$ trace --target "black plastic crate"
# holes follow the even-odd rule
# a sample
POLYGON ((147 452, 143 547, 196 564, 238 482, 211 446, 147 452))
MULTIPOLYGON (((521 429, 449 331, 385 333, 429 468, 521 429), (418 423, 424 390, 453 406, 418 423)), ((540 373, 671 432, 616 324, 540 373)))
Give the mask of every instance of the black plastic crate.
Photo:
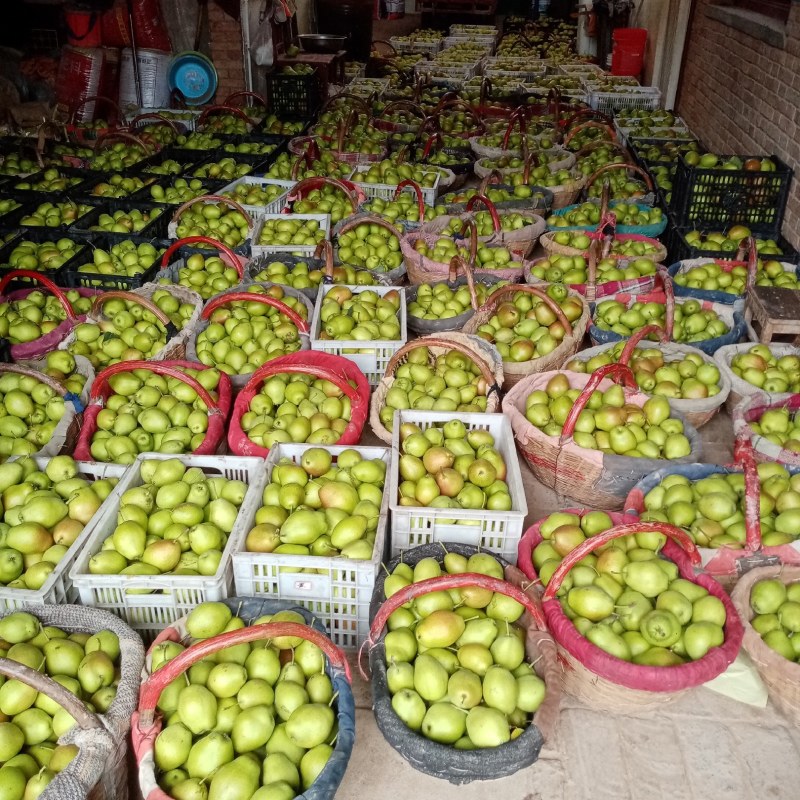
MULTIPOLYGON (((13 237, 0 247, 0 279, 10 272, 26 268, 22 266, 11 266, 8 260, 15 248, 24 241, 31 241, 39 243, 67 238, 74 242, 80 242, 75 237, 54 235, 49 229, 41 230, 30 229, 13 237)), ((75 255, 69 259, 60 267, 54 270, 35 270, 55 283, 59 286, 65 287, 64 275, 66 271, 77 263, 82 263, 89 251, 87 244, 80 244, 75 255)), ((34 285, 32 281, 26 278, 12 280, 6 290, 12 290, 22 288, 28 288, 34 285)))
MULTIPOLYGON (((163 206, 166 210, 165 212, 169 217, 177 207, 182 203, 187 201, 169 202, 166 200, 154 200, 150 190, 152 185, 148 185, 140 190, 132 196, 131 201, 137 204, 145 203, 163 206)), ((202 185, 202 190, 201 194, 211 194, 215 193, 231 181, 196 179, 201 181, 202 185)), ((188 181, 195 180, 191 175, 187 174, 181 176, 165 176, 154 183, 164 188, 171 186, 177 178, 182 178, 188 181)))
POLYGON ((284 136, 288 141, 297 136, 305 135, 314 122, 314 119, 286 119, 277 114, 269 113, 265 119, 260 130, 260 134, 266 136, 284 136), (276 117, 281 124, 285 123, 294 127, 290 132, 280 133, 268 130, 268 126, 275 124, 276 117))
POLYGON ((36 206, 31 204, 27 198, 20 198, 14 197, 12 193, 7 194, 0 189, 0 199, 11 199, 20 204, 17 208, 11 209, 0 216, 0 230, 7 233, 18 229, 20 219, 31 212, 36 206))
POLYGON ((193 166, 206 158, 205 151, 194 151, 197 153, 191 158, 176 158, 167 150, 163 150, 158 153, 131 167, 128 171, 130 174, 143 175, 155 175, 158 180, 169 176, 164 174, 151 172, 148 168, 160 166, 166 161, 176 161, 181 167, 180 173, 168 173, 176 176, 184 174, 191 170, 193 166))
MULTIPOLYGON (((59 237, 67 236, 71 231, 80 227, 84 217, 92 212, 92 205, 84 201, 67 197, 53 197, 44 195, 24 205, 22 209, 9 213, 16 215, 15 227, 19 228, 21 232, 36 231, 49 232, 52 237, 59 237), (25 217, 31 215, 42 205, 47 202, 58 203, 72 203, 78 206, 90 206, 71 224, 55 226, 33 225, 25 223, 25 217)), ((5 224, 2 217, 0 219, 0 227, 5 224)))
POLYGON ((67 288, 86 288, 107 290, 128 290, 136 289, 153 280, 160 268, 160 264, 163 253, 170 244, 165 239, 136 235, 116 239, 106 235, 97 235, 87 241, 88 249, 85 259, 74 260, 62 270, 61 280, 67 288), (92 271, 80 272, 80 267, 94 261, 94 250, 98 248, 109 250, 126 239, 136 244, 150 243, 159 251, 152 263, 143 271, 133 276, 114 274, 110 275, 92 271))
POLYGON ((96 171, 59 166, 44 169, 25 177, 16 177, 5 184, 4 189, 6 194, 28 202, 42 202, 55 196, 64 197, 77 197, 83 190, 85 185, 88 181, 90 187, 103 178, 104 174, 96 171), (27 183, 35 185, 44 179, 44 174, 50 169, 55 169, 62 175, 74 181, 63 189, 53 190, 48 188, 38 189, 28 189, 18 188, 19 183, 27 183))
MULTIPOLYGON (((704 258, 731 260, 736 258, 736 251, 712 251, 694 247, 687 242, 685 235, 692 230, 699 230, 704 233, 715 229, 711 226, 697 227, 682 227, 675 224, 673 218, 663 241, 668 250, 669 258, 669 264, 689 259, 704 258)), ((781 255, 771 255, 766 258, 792 264, 800 264, 800 253, 781 235, 773 235, 768 231, 751 227, 751 231, 756 238, 765 239, 773 239, 782 251, 781 255)))
MULTIPOLYGON (((710 169, 687 165, 683 159, 678 161, 673 186, 671 210, 679 226, 706 226, 727 227, 738 224, 750 227, 757 225, 773 234, 770 238, 778 235, 781 229, 792 176, 792 169, 775 156, 769 156, 777 168, 772 172, 722 169, 718 168, 710 169)), ((749 156, 738 156, 744 163, 749 156)), ((732 156, 720 156, 720 162, 732 156)))
POLYGON ((268 104, 269 110, 280 118, 292 120, 306 120, 314 118, 318 112, 323 102, 322 85, 315 71, 311 74, 299 75, 290 75, 279 73, 266 75, 268 104))
POLYGON ((167 229, 171 215, 170 207, 154 203, 138 202, 121 199, 106 202, 95 207, 93 211, 81 218, 80 225, 76 225, 71 232, 71 237, 78 237, 88 241, 100 236, 105 236, 114 241, 119 241, 136 236, 144 237, 148 239, 165 239, 167 235, 167 229), (118 232, 92 229, 98 222, 101 215, 106 213, 111 214, 120 210, 126 212, 135 209, 145 211, 160 210, 160 214, 148 222, 139 232, 118 232))
POLYGON ((163 176, 149 174, 119 173, 112 174, 90 179, 81 184, 76 190, 71 193, 71 197, 84 203, 96 204, 114 201, 130 201, 137 197, 141 197, 141 193, 146 190, 150 184, 158 182, 163 176), (109 183, 114 174, 124 179, 137 179, 145 183, 144 187, 137 188, 129 194, 118 196, 93 193, 95 188, 102 183, 109 183))

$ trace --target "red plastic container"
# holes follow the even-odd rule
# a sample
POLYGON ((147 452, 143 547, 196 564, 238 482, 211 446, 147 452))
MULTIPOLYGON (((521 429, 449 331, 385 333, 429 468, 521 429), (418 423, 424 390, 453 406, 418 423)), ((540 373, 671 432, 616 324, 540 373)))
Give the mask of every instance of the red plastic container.
POLYGON ((95 12, 84 10, 66 8, 63 12, 68 33, 67 40, 70 45, 86 48, 99 47, 102 42, 102 31, 100 15, 95 12))
POLYGON ((625 76, 637 76, 642 72, 644 59, 644 55, 647 38, 647 30, 642 28, 620 28, 613 31, 612 37, 614 44, 613 48, 611 74, 625 76))

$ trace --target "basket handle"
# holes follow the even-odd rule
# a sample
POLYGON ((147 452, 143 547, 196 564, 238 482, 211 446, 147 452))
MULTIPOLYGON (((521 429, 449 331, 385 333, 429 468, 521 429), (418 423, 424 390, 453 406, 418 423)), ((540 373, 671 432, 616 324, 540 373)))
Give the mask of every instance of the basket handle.
POLYGON ((599 121, 605 124, 609 127, 613 125, 613 119, 606 114, 598 110, 588 108, 584 108, 578 110, 571 116, 564 121, 563 126, 568 129, 584 118, 589 118, 585 121, 599 121))
POLYGON ((287 373, 304 374, 309 374, 328 381, 334 384, 353 402, 359 397, 358 390, 351 386, 348 380, 344 375, 337 373, 330 369, 310 363, 306 364, 277 364, 277 370, 274 361, 270 361, 254 372, 247 385, 257 385, 273 374, 287 373))
POLYGON ((268 295, 259 293, 239 291, 218 295, 208 302, 201 313, 201 319, 208 320, 214 310, 231 302, 241 301, 246 302, 256 302, 271 306, 290 319, 301 333, 309 333, 309 323, 301 317, 291 308, 284 303, 268 295))
POLYGON ((382 603, 370 627, 369 636, 360 649, 360 657, 365 648, 372 649, 377 643, 390 615, 399 608, 420 596, 435 592, 474 586, 504 595, 519 602, 530 614, 538 630, 546 630, 546 625, 541 609, 523 590, 504 580, 477 573, 466 573, 447 575, 412 583, 404 587, 382 603))
POLYGON ((34 281, 40 284, 56 297, 64 310, 68 320, 75 320, 76 316, 73 308, 69 300, 59 287, 48 278, 39 272, 31 270, 12 270, 4 275, 0 280, 0 296, 2 296, 9 283, 16 278, 24 277, 34 281))
POLYGON ((116 112, 117 120, 124 122, 124 118, 118 103, 108 96, 102 95, 92 95, 77 103, 73 108, 69 118, 69 124, 74 125, 76 121, 77 112, 85 105, 91 102, 101 102, 116 112))
MULTIPOLYGON (((67 399, 68 392, 65 386, 53 378, 40 371, 27 367, 12 363, 0 363, 0 373, 5 372, 12 372, 26 376, 33 377, 38 381, 46 385, 58 394, 58 395, 67 399)), ((76 402, 79 399, 75 398, 76 402)))
POLYGON ((317 138, 314 136, 304 136, 291 141, 297 145, 302 143, 303 147, 303 151, 298 158, 305 157, 306 159, 306 163, 310 166, 309 158, 313 161, 320 159, 321 155, 317 138))
POLYGON ((588 121, 572 128, 565 136, 563 144, 564 148, 567 149, 571 141, 582 131, 590 129, 599 129, 604 131, 608 134, 610 142, 616 142, 617 137, 615 131, 607 124, 595 121, 588 121))
POLYGON ((655 532, 660 533, 674 540, 684 551, 693 565, 697 566, 701 565, 701 556, 689 535, 682 530, 667 523, 653 522, 638 522, 627 524, 618 525, 585 540, 581 544, 566 555, 553 573, 542 597, 543 603, 554 599, 558 590, 567 574, 581 559, 601 546, 615 539, 638 533, 655 532))
POLYGON ((758 252, 755 238, 751 235, 749 235, 739 249, 736 256, 737 260, 744 260, 744 255, 747 254, 747 269, 746 290, 750 291, 755 285, 758 263, 758 252))
POLYGON ((424 120, 426 117, 425 111, 416 103, 410 100, 401 99, 392 102, 385 106, 381 112, 382 117, 387 116, 396 110, 406 110, 411 112, 416 116, 424 120))
POLYGON ((437 145, 436 150, 441 149, 443 142, 442 133, 438 131, 432 135, 429 136, 425 144, 422 155, 422 161, 426 160, 431 154, 434 148, 434 145, 437 145))
POLYGON ((734 447, 734 455, 736 463, 742 465, 745 486, 744 501, 745 525, 745 539, 746 549, 753 553, 761 549, 760 494, 761 486, 751 442, 745 438, 737 438, 734 447))
POLYGON ((534 150, 527 153, 525 160, 523 172, 523 184, 527 186, 530 182, 530 174, 532 169, 540 166, 540 157, 538 152, 534 150))
POLYGON ((0 674, 19 681, 43 694, 63 708, 73 717, 78 725, 83 729, 106 731, 105 727, 97 716, 89 711, 85 705, 76 696, 54 680, 46 675, 23 664, 7 658, 0 657, 0 674))
POLYGON ((256 92, 242 90, 231 93, 224 101, 223 106, 233 106, 234 102, 232 101, 242 98, 249 98, 257 101, 264 109, 268 108, 267 103, 264 97, 256 92))
POLYGON ((135 135, 126 131, 119 130, 117 131, 112 131, 99 137, 96 142, 95 149, 97 151, 101 150, 108 141, 122 140, 130 142, 141 148, 144 153, 148 156, 152 155, 152 151, 142 139, 135 135))
POLYGON ((448 277, 449 282, 454 282, 457 278, 458 269, 461 268, 464 273, 470 295, 470 302, 473 309, 477 311, 480 306, 477 295, 472 267, 468 261, 457 255, 451 259, 448 277))
POLYGON ((460 230, 460 237, 465 238, 465 233, 468 232, 469 238, 469 264, 475 264, 478 246, 478 240, 477 227, 472 219, 465 219, 460 230))
POLYGON ((491 80, 488 76, 484 76, 481 80, 479 98, 479 103, 480 107, 485 107, 488 100, 491 96, 493 88, 491 80))
POLYGON ((480 203, 485 206, 491 217, 495 235, 501 231, 501 221, 496 206, 489 198, 482 194, 476 194, 470 198, 466 206, 466 212, 472 211, 476 203, 480 203))
POLYGON ((494 169, 484 177, 479 186, 478 193, 485 195, 489 186, 492 185, 503 184, 503 176, 498 170, 494 169))
POLYGON ((139 698, 139 720, 140 728, 146 730, 153 726, 156 707, 161 694, 167 685, 184 673, 192 665, 225 648, 249 642, 287 636, 302 638, 311 642, 321 649, 333 667, 343 671, 349 683, 351 678, 349 665, 341 650, 332 643, 328 637, 306 625, 288 622, 278 622, 254 625, 220 634, 214 637, 196 642, 149 676, 141 686, 139 698))
POLYGON ((604 173, 619 169, 623 169, 634 172, 641 176, 649 192, 653 192, 653 183, 649 173, 640 166, 630 163, 619 162, 621 163, 612 163, 606 164, 598 168, 587 180, 583 190, 587 191, 598 177, 604 173))
POLYGON ((485 308, 493 304, 495 308, 499 304, 500 298, 513 293, 520 292, 530 294, 540 299, 552 310, 567 333, 571 335, 573 331, 572 325, 564 313, 563 309, 545 291, 538 287, 528 284, 506 284, 493 292, 486 300, 483 307, 485 308))
POLYGON ((96 377, 91 389, 90 403, 97 403, 103 399, 101 393, 110 378, 117 374, 134 371, 138 369, 145 370, 179 380, 187 385, 195 391, 211 413, 221 413, 219 401, 214 399, 208 390, 193 377, 179 369, 164 362, 138 361, 124 361, 110 366, 100 372, 96 377))
POLYGON ((296 201, 302 198, 304 192, 322 188, 324 186, 331 186, 341 191, 350 202, 353 209, 357 209, 358 201, 356 194, 344 182, 339 179, 325 176, 315 176, 299 181, 291 191, 287 197, 287 205, 291 205, 296 201))
POLYGON ((293 161, 290 176, 293 181, 300 181, 300 169, 304 164, 306 169, 311 169, 313 165, 314 161, 319 158, 319 151, 315 141, 312 140, 302 154, 296 157, 293 161), (316 159, 312 151, 312 145, 316 149, 317 157, 316 159))
POLYGON ((425 218, 425 203, 421 188, 416 182, 410 179, 405 179, 399 183, 395 190, 393 199, 396 200, 405 187, 411 187, 417 198, 420 223, 423 222, 425 218))
POLYGON ((196 127, 202 128, 210 116, 223 112, 237 117, 245 122, 248 126, 252 126, 252 120, 238 107, 225 104, 221 105, 213 105, 206 108, 197 119, 196 127))
POLYGON ((253 220, 246 210, 237 202, 231 198, 220 195, 209 194, 199 196, 191 199, 179 206, 174 213, 171 220, 173 222, 177 222, 183 212, 199 202, 213 201, 222 203, 237 211, 243 216, 247 223, 248 227, 253 227, 253 220))
POLYGON ((325 263, 323 268, 324 280, 325 283, 333 283, 334 257, 334 251, 332 243, 327 240, 322 240, 317 245, 314 254, 314 259, 322 259, 324 254, 324 259, 325 263))
POLYGON ((515 124, 517 124, 521 135, 524 139, 527 133, 527 119, 525 113, 518 108, 513 112, 509 118, 508 124, 506 128, 502 143, 502 149, 507 150, 511 134, 512 134, 515 124))
POLYGON ((670 342, 670 338, 663 327, 656 325, 647 325, 630 335, 622 350, 617 363, 629 366, 629 362, 637 345, 641 343, 646 337, 652 334, 657 334, 660 342, 665 344, 670 342))
POLYGON ((177 136, 180 132, 175 123, 171 120, 154 111, 137 115, 130 123, 129 128, 132 131, 136 129, 137 123, 143 120, 150 119, 155 120, 154 125, 159 126, 166 126, 172 129, 172 130, 177 136))
POLYGON ((341 227, 337 233, 337 237, 342 234, 352 230, 362 224, 373 224, 383 228, 396 237, 400 235, 397 229, 388 221, 374 214, 366 214, 362 216, 354 216, 341 227))
POLYGON ((101 293, 95 296, 93 300, 90 315, 94 316, 99 309, 110 299, 123 299, 139 305, 151 312, 166 330, 168 338, 176 334, 177 330, 167 315, 154 303, 144 296, 131 292, 120 290, 115 290, 101 293))
POLYGON ((560 125, 560 119, 562 103, 562 95, 560 89, 557 87, 552 87, 548 92, 546 99, 546 107, 553 115, 554 121, 553 123, 555 128, 558 129, 560 125))
POLYGON ((417 131, 417 138, 420 138, 428 132, 429 127, 434 134, 441 131, 436 117, 432 115, 430 116, 426 116, 421 122, 417 131))
POLYGON ((672 279, 667 270, 662 264, 657 264, 657 274, 661 277, 666 298, 666 303, 665 328, 664 326, 665 334, 671 341, 674 333, 675 303, 674 285, 672 279))
POLYGON ((183 246, 194 244, 209 244, 216 248, 220 254, 227 256, 236 270, 239 278, 242 279, 244 274, 242 264, 240 260, 232 250, 225 244, 209 237, 203 236, 193 236, 180 239, 172 243, 164 253, 162 257, 160 268, 165 269, 169 264, 169 260, 170 256, 183 246))
POLYGON ((592 393, 606 377, 613 380, 619 378, 630 391, 638 391, 638 387, 631 369, 627 366, 620 363, 613 363, 601 367, 591 374, 586 384, 570 410, 564 423, 560 440, 561 442, 572 436, 579 415, 588 402, 592 393))
POLYGON ((623 146, 618 143, 613 142, 609 142, 605 140, 595 140, 589 142, 574 154, 577 160, 602 147, 608 148, 612 151, 624 157, 627 163, 633 163, 627 150, 623 146))
POLYGON ((457 351, 465 355, 478 366, 484 379, 489 387, 495 384, 495 378, 486 362, 473 350, 461 343, 453 340, 440 338, 433 335, 427 337, 423 337, 407 343, 393 355, 387 365, 384 377, 391 377, 408 354, 412 351, 421 347, 441 347, 448 350, 457 351))
POLYGON ((380 48, 375 48, 375 45, 380 45, 384 47, 389 51, 388 56, 397 56, 398 54, 396 49, 389 41, 383 40, 373 40, 371 43, 371 49, 374 48, 374 52, 381 57, 380 48))
POLYGON ((357 110, 352 106, 357 106, 363 114, 370 118, 370 108, 367 102, 360 96, 347 92, 343 92, 329 99, 322 107, 320 114, 324 113, 337 103, 342 100, 346 101, 345 111, 349 113, 352 110, 357 110))

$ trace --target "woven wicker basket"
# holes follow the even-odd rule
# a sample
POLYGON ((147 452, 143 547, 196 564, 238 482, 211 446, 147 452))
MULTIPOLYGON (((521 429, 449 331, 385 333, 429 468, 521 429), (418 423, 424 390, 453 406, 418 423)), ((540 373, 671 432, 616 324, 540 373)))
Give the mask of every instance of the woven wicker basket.
POLYGON ((781 400, 770 399, 763 393, 744 398, 735 405, 731 413, 735 439, 750 446, 754 459, 759 462, 778 462, 788 467, 800 468, 800 453, 788 449, 758 433, 750 427, 750 423, 757 422, 766 410, 781 408, 789 409, 790 414, 795 415, 800 407, 800 394, 791 395, 781 400))
POLYGON ((392 441, 392 434, 383 424, 380 419, 380 412, 385 404, 386 396, 394 381, 394 372, 406 359, 410 352, 423 346, 429 348, 430 362, 434 361, 436 356, 455 351, 462 353, 472 360, 479 368, 486 388, 487 404, 486 413, 495 413, 500 404, 499 389, 503 383, 503 363, 496 348, 479 337, 455 332, 441 332, 443 333, 421 337, 405 345, 395 353, 387 366, 385 374, 373 393, 370 402, 370 424, 375 435, 390 445, 392 441))
MULTIPOLYGON (((720 348, 714 353, 714 358, 720 370, 729 380, 731 384, 731 391, 728 398, 728 408, 731 412, 742 401, 755 397, 760 397, 764 403, 778 402, 788 399, 792 396, 792 392, 776 393, 769 393, 740 377, 732 370, 731 363, 735 357, 752 349, 757 344, 751 342, 742 344, 731 344, 720 348)), ((789 355, 800 355, 800 349, 790 344, 771 343, 766 345, 773 354, 778 357, 789 355)))
MULTIPOLYGON (((409 233, 401 238, 400 243, 409 279, 412 284, 428 283, 446 280, 450 270, 450 264, 435 261, 417 251, 414 244, 421 239, 428 246, 434 245, 439 236, 421 230, 409 233)), ((500 269, 485 269, 475 266, 478 243, 477 231, 472 220, 466 220, 462 232, 469 231, 469 261, 474 275, 491 275, 504 280, 515 281, 520 279, 525 269, 521 254, 516 257, 512 250, 512 257, 508 267, 500 269)))
POLYGON ((484 324, 490 320, 503 300, 509 299, 517 292, 526 292, 542 299, 553 311, 567 332, 560 344, 550 354, 524 362, 503 361, 504 381, 503 387, 507 389, 530 375, 548 370, 557 368, 580 349, 590 319, 589 306, 584 299, 575 293, 568 294, 580 302, 582 309, 581 316, 571 325, 560 306, 546 294, 546 288, 535 287, 524 284, 508 284, 495 291, 462 329, 464 333, 474 334, 484 324))
MULTIPOLYGON (((716 365, 712 357, 696 348, 668 341, 662 328, 655 326, 645 326, 628 339, 617 362, 629 366, 630 357, 645 337, 653 333, 659 334, 663 340, 656 342, 646 342, 644 348, 662 351, 666 363, 682 360, 689 354, 698 355, 708 364, 716 365)), ((700 428, 714 417, 725 402, 731 389, 730 379, 720 370, 719 391, 716 395, 706 398, 697 399, 667 398, 671 408, 681 413, 685 419, 696 428, 700 428)), ((595 356, 607 352, 615 347, 616 343, 608 343, 581 351, 576 357, 581 361, 587 361, 595 356)), ((575 358, 566 359, 562 367, 569 361, 575 358)))
MULTIPOLYGON (((629 490, 646 475, 665 465, 700 461, 702 441, 693 426, 685 422, 683 431, 691 443, 690 455, 672 461, 605 454, 601 451, 580 448, 571 437, 578 414, 594 389, 604 391, 614 384, 606 376, 619 375, 625 380, 627 390, 626 401, 641 406, 650 398, 639 391, 629 369, 618 363, 601 368, 592 374, 547 372, 531 375, 513 387, 503 400, 503 413, 510 419, 518 447, 538 479, 560 495, 591 507, 620 511, 629 490), (560 437, 549 436, 528 422, 524 415, 526 399, 532 391, 544 388, 555 374, 566 374, 571 386, 582 390, 581 398, 574 404, 560 437)), ((677 411, 672 413, 679 419, 684 419, 677 411)))
MULTIPOLYGON (((335 263, 342 263, 339 257, 338 240, 339 236, 363 224, 375 225, 388 231, 399 240, 403 233, 394 224, 379 216, 374 214, 359 212, 338 222, 332 232, 333 239, 338 243, 335 252, 335 263)), ((384 272, 379 272, 375 270, 368 270, 375 275, 382 275, 388 285, 402 285, 406 272, 405 263, 398 267, 384 272)))
MULTIPOLYGON (((552 156, 556 159, 546 163, 551 172, 556 172, 561 169, 572 169, 576 163, 575 155, 559 148, 550 148, 539 151, 534 151, 534 153, 543 153, 552 156)), ((501 168, 493 164, 491 159, 484 158, 475 162, 473 170, 479 178, 485 178, 493 172, 497 172, 503 177, 517 175, 520 169, 513 167, 501 168)))
POLYGON ((776 578, 786 584, 800 581, 800 566, 778 565, 754 568, 740 578, 731 596, 732 601, 744 624, 743 647, 757 667, 759 674, 769 690, 770 697, 781 712, 795 726, 800 724, 800 664, 789 661, 766 645, 759 634, 750 623, 755 614, 750 605, 750 594, 757 581, 776 578))
POLYGON ((720 584, 708 576, 694 572, 701 561, 699 553, 686 532, 667 524, 649 522, 618 525, 587 539, 564 558, 551 577, 541 601, 550 631, 557 644, 562 665, 562 689, 591 708, 618 714, 659 707, 678 698, 687 691, 705 683, 724 672, 737 656, 743 637, 743 626, 736 609, 720 584), (591 643, 580 634, 571 620, 566 616, 556 593, 572 567, 585 556, 616 538, 654 530, 668 537, 660 555, 676 564, 681 578, 700 585, 724 604, 726 613, 723 645, 710 649, 706 655, 696 661, 669 667, 641 666, 615 657, 591 643))

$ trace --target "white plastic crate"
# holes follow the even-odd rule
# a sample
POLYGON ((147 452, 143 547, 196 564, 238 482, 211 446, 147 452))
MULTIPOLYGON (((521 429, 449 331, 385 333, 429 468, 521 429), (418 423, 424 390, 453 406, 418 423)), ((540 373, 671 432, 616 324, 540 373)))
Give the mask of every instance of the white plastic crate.
POLYGON ((165 627, 185 615, 202 602, 224 599, 231 595, 233 584, 232 554, 245 532, 245 520, 250 519, 260 504, 264 483, 264 461, 254 457, 171 455, 156 453, 144 453, 130 466, 111 496, 79 555, 70 571, 70 577, 79 595, 80 604, 104 609, 121 617, 148 642, 165 627), (127 489, 143 485, 140 470, 144 460, 165 460, 178 457, 188 468, 197 467, 208 475, 240 480, 248 484, 248 489, 223 553, 218 570, 214 576, 155 575, 150 576, 98 575, 90 573, 88 564, 91 557, 101 549, 104 541, 116 528, 120 497, 127 489), (131 594, 137 590, 143 590, 149 594, 131 594))
POLYGON ((651 110, 659 108, 661 104, 661 91, 654 87, 628 87, 618 92, 595 91, 589 88, 587 92, 587 101, 592 109, 611 114, 623 108, 638 108, 651 110))
MULTIPOLYGON (((82 531, 39 590, 15 589, 4 586, 0 587, 0 609, 5 611, 17 608, 24 604, 47 604, 54 605, 77 603, 78 594, 70 578, 69 569, 76 559, 87 540, 113 500, 114 492, 112 491, 82 531)), ((87 462, 76 462, 78 466, 78 477, 94 480, 109 478, 122 479, 128 468, 122 465, 87 462)), ((47 457, 34 457, 38 469, 43 470, 51 459, 47 457)))
POLYGON ((243 208, 252 216, 259 219, 268 214, 280 214, 287 205, 287 197, 295 182, 288 181, 275 181, 253 176, 245 176, 234 181, 220 189, 217 194, 223 195, 235 192, 238 186, 243 185, 264 187, 270 185, 280 186, 284 189, 283 193, 266 205, 256 205, 242 204, 243 208))
POLYGON ((320 316, 323 298, 335 286, 322 284, 317 296, 311 328, 311 349, 344 357, 354 363, 365 375, 371 386, 377 386, 383 376, 391 357, 407 342, 407 322, 405 293, 403 287, 385 286, 347 286, 356 294, 365 291, 373 291, 382 297, 392 291, 398 292, 400 296, 399 316, 401 340, 358 341, 354 340, 324 340, 319 338, 322 324, 320 316), (364 349, 370 352, 357 352, 364 349))
MULTIPOLYGON (((149 113, 155 113, 164 116, 183 132, 193 132, 196 128, 196 123, 203 111, 184 110, 180 110, 165 108, 153 108, 143 107, 138 110, 138 115, 149 113)), ((145 119, 137 123, 137 128, 145 127, 154 122, 152 119, 145 119)))
POLYGON ((563 63, 558 66, 559 71, 565 75, 593 77, 592 76, 601 77, 605 72, 598 65, 587 63, 563 63))
POLYGON ((491 79, 493 77, 505 77, 518 78, 522 80, 533 80, 544 77, 548 71, 548 63, 542 60, 508 57, 494 57, 486 59, 484 66, 484 74, 491 79))
POLYGON ((422 75, 429 76, 434 83, 436 80, 461 81, 465 81, 481 73, 484 61, 480 59, 473 62, 455 65, 443 65, 435 61, 422 61, 416 64, 414 68, 416 76, 422 75))
POLYGON ((312 257, 318 245, 258 245, 262 229, 266 221, 275 219, 286 220, 316 220, 325 234, 325 240, 330 240, 330 215, 324 214, 288 214, 273 213, 261 215, 258 220, 253 235, 251 248, 253 259, 273 254, 297 254, 304 257, 312 257))
POLYGON ((434 56, 441 51, 443 41, 441 38, 433 41, 423 41, 413 40, 409 41, 403 40, 400 37, 394 36, 388 40, 398 54, 417 54, 434 56))
POLYGON ((366 98, 373 96, 378 99, 383 95, 390 85, 390 79, 365 78, 357 78, 353 80, 348 84, 346 89, 347 93, 366 98))
POLYGON ((516 563, 518 544, 523 532, 524 521, 528 509, 512 430, 508 418, 501 414, 471 413, 452 413, 433 411, 399 411, 395 413, 392 437, 392 462, 389 488, 392 517, 390 550, 392 558, 411 548, 432 542, 447 541, 478 546, 504 556, 512 563, 516 563), (400 443, 399 436, 400 426, 408 421, 424 429, 447 422, 453 419, 460 419, 469 430, 479 429, 489 431, 495 439, 495 447, 506 461, 507 479, 513 508, 509 511, 496 511, 465 509, 437 509, 425 507, 402 506, 398 504, 400 443), (456 520, 455 525, 444 520, 456 520))
MULTIPOLYGON (((351 182, 364 193, 367 199, 381 198, 388 200, 393 200, 399 184, 390 184, 359 182, 355 180, 354 176, 360 172, 368 170, 370 165, 366 164, 355 168, 352 173, 348 176, 347 180, 351 182)), ((424 202, 428 206, 435 206, 441 175, 437 170, 436 177, 433 187, 420 187, 424 202)), ((421 166, 423 172, 425 172, 425 167, 421 166)), ((432 168, 429 172, 436 172, 432 168)))
POLYGON ((489 56, 493 55, 496 45, 496 38, 493 36, 447 36, 443 42, 443 50, 447 50, 453 47, 463 44, 475 45, 476 51, 478 47, 482 48, 485 54, 489 56))
MULTIPOLYGON (((390 449, 381 447, 361 447, 323 446, 336 459, 343 450, 355 449, 366 459, 381 459, 388 465, 372 559, 356 560, 346 558, 245 552, 243 538, 232 556, 236 596, 265 596, 276 599, 295 601, 325 621, 332 641, 340 647, 357 648, 369 634, 369 607, 376 576, 386 555, 389 494, 388 489, 390 449), (315 574, 303 570, 317 570, 315 574)), ((303 444, 279 444, 272 448, 265 463, 265 485, 269 482, 273 467, 284 457, 297 464, 306 450, 321 445, 303 444)), ((245 521, 247 532, 254 524, 256 507, 245 521)))

